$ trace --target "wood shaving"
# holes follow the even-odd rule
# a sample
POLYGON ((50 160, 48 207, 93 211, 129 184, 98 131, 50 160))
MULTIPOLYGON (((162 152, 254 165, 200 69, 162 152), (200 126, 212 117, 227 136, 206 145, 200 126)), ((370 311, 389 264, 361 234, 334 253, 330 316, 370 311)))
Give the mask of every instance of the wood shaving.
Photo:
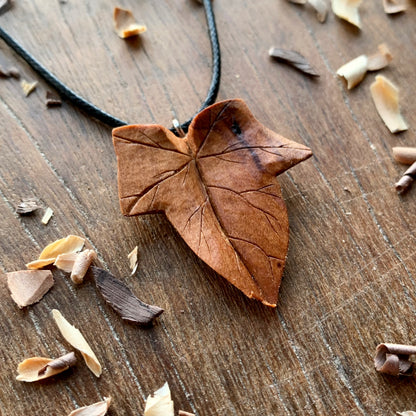
POLYGON ((49 207, 48 207, 45 212, 41 220, 42 224, 47 225, 52 217, 53 215, 53 210, 49 207))
POLYGON ((35 211, 40 208, 40 207, 36 198, 27 198, 29 199, 25 199, 20 202, 16 209, 16 213, 20 215, 25 215, 33 213, 35 211))
POLYGON ((383 76, 379 75, 375 77, 375 82, 370 87, 371 93, 377 110, 381 118, 392 133, 403 131, 408 129, 408 127, 400 112, 399 103, 399 92, 397 87, 389 80, 383 76))
POLYGON ((274 58, 281 62, 286 63, 290 65, 304 73, 308 75, 315 76, 320 76, 317 72, 307 61, 305 57, 297 52, 273 47, 269 49, 269 56, 274 58))
POLYGON ((393 57, 390 52, 387 45, 385 43, 381 43, 383 44, 378 45, 378 50, 377 52, 373 54, 368 56, 368 71, 374 71, 379 70, 385 67, 392 61, 393 57))
POLYGON ((70 235, 65 238, 59 239, 45 247, 45 248, 41 253, 38 259, 27 264, 26 267, 29 269, 38 269, 54 263, 56 259, 60 254, 77 252, 81 250, 84 244, 85 239, 74 235, 70 235))
POLYGON ((50 91, 47 91, 46 94, 46 105, 48 108, 51 107, 61 106, 62 104, 62 102, 59 96, 50 91))
POLYGON ((315 9, 317 18, 319 22, 324 23, 326 19, 328 11, 328 9, 327 5, 324 0, 308 0, 308 3, 315 9))
POLYGON ((79 253, 73 252, 71 253, 66 253, 58 255, 53 265, 62 270, 68 273, 71 273, 76 259, 79 253))
POLYGON ((156 317, 160 316, 165 311, 157 306, 147 304, 138 299, 124 283, 117 279, 105 270, 93 266, 92 270, 97 286, 100 290, 105 300, 113 307, 115 311, 121 315, 122 319, 142 325, 150 325, 156 317))
POLYGON ((375 369, 380 372, 387 374, 396 376, 401 375, 411 376, 414 371, 414 362, 409 360, 410 355, 416 354, 416 346, 382 343, 377 346, 374 359, 375 369))
POLYGON ((396 191, 400 194, 405 192, 410 189, 413 183, 416 178, 416 162, 414 162, 410 167, 410 168, 406 170, 402 177, 395 185, 396 191))
POLYGON ((131 11, 129 10, 123 9, 116 7, 114 10, 114 26, 117 33, 119 37, 124 39, 129 37, 138 35, 146 31, 147 29, 145 25, 139 25, 136 21, 131 11))
POLYGON ((8 71, 9 76, 16 79, 20 79, 20 71, 15 67, 10 67, 8 71))
POLYGON ((361 28, 361 23, 358 9, 360 5, 362 0, 332 0, 332 9, 335 15, 344 20, 354 25, 359 28, 361 28))
POLYGON ((397 162, 408 165, 410 165, 416 162, 416 147, 393 147, 392 149, 394 158, 397 162))
POLYGON ((104 397, 104 400, 93 404, 88 406, 82 407, 75 410, 70 413, 69 416, 104 416, 107 412, 107 411, 110 406, 111 402, 111 397, 104 397))
POLYGON ((97 258, 97 253, 93 250, 89 249, 78 253, 73 265, 73 268, 70 276, 72 281, 76 284, 81 284, 86 274, 88 269, 93 261, 97 258))
POLYGON ((53 309, 52 312, 53 317, 62 335, 66 340, 69 343, 75 348, 80 351, 88 367, 93 373, 96 377, 100 377, 102 370, 101 366, 96 356, 87 342, 79 330, 70 324, 57 309, 53 309))
POLYGON ((383 0, 383 4, 384 10, 386 14, 393 14, 405 11, 407 7, 406 0, 383 0))
POLYGON ((9 10, 11 7, 13 3, 12 0, 1 0, 0 3, 0 14, 1 14, 9 10))
POLYGON ((337 75, 344 78, 347 83, 347 88, 351 89, 360 83, 364 78, 368 70, 369 71, 373 71, 381 69, 388 65, 392 61, 392 56, 386 44, 379 44, 377 52, 369 56, 365 55, 361 55, 340 67, 337 71, 337 75))
POLYGON ((131 275, 135 275, 133 274, 137 271, 138 263, 138 246, 136 246, 128 255, 129 263, 131 271, 132 269, 131 275))
POLYGON ((50 290, 54 283, 53 274, 48 270, 23 270, 8 273, 6 274, 8 287, 11 293, 11 297, 20 309, 21 308, 28 306, 37 302, 50 290))
POLYGON ((29 96, 36 88, 38 84, 38 82, 37 81, 31 82, 25 81, 27 80, 22 80, 21 82, 21 86, 23 91, 26 96, 29 96))
POLYGON ((402 416, 416 416, 416 412, 414 411, 405 411, 403 412, 397 412, 397 415, 402 416))
POLYGON ((153 395, 149 395, 147 399, 144 412, 144 416, 174 416, 174 404, 171 399, 171 395, 169 387, 167 381, 162 387, 153 393, 153 395))
POLYGON ((195 416, 195 414, 184 411, 183 410, 179 410, 178 415, 179 416, 195 416))
POLYGON ((55 375, 67 370, 71 366, 76 363, 75 353, 71 352, 59 358, 55 359, 40 357, 31 357, 18 364, 18 371, 19 375, 15 378, 20 381, 32 382, 44 379, 55 375))

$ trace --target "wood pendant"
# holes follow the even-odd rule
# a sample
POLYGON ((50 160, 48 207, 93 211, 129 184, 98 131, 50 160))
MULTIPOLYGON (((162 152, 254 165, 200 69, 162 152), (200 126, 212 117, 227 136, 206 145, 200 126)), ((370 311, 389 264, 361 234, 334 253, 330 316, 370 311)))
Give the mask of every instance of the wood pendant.
POLYGON ((288 249, 289 231, 287 211, 276 176, 312 155, 311 150, 307 147, 289 140, 270 130, 257 121, 242 100, 227 100, 208 107, 195 117, 185 138, 179 138, 161 125, 130 125, 113 129, 113 141, 117 157, 119 194, 122 214, 129 216, 158 212, 163 212, 192 250, 211 267, 250 298, 254 298, 269 306, 276 306, 277 298, 288 249))

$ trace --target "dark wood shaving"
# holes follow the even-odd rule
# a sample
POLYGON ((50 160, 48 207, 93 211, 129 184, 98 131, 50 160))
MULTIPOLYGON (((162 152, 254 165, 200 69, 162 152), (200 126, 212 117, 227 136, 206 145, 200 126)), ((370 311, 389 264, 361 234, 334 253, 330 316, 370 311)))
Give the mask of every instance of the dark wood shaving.
POLYGON ((107 271, 96 267, 92 267, 92 272, 97 286, 100 290, 105 300, 113 307, 115 311, 121 315, 122 319, 142 325, 147 326, 151 324, 154 319, 162 314, 165 311, 157 306, 147 304, 138 299, 124 283, 117 279, 107 271))
POLYGON ((315 76, 319 77, 319 75, 315 69, 309 64, 304 56, 297 52, 273 47, 269 51, 269 55, 274 58, 280 62, 288 64, 292 66, 302 72, 308 75, 315 76))
POLYGON ((74 352, 71 352, 50 362, 45 366, 38 371, 38 375, 43 375, 47 370, 49 368, 56 370, 65 369, 72 366, 76 363, 76 358, 74 352))
POLYGON ((46 103, 47 107, 52 107, 61 106, 62 104, 62 102, 59 96, 50 91, 47 91, 46 94, 46 103))
POLYGON ((401 179, 395 184, 395 187, 398 193, 403 193, 410 189, 413 183, 416 179, 416 162, 414 162, 406 171, 403 175, 401 179))
POLYGON ((29 198, 21 201, 19 205, 18 205, 15 212, 21 215, 27 215, 32 213, 38 209, 40 208, 38 201, 34 198, 29 198))
POLYGON ((383 344, 378 345, 376 349, 376 354, 374 358, 374 362, 376 370, 382 373, 397 376, 401 375, 410 376, 414 374, 414 362, 409 360, 410 355, 416 354, 416 346, 396 344, 383 344))

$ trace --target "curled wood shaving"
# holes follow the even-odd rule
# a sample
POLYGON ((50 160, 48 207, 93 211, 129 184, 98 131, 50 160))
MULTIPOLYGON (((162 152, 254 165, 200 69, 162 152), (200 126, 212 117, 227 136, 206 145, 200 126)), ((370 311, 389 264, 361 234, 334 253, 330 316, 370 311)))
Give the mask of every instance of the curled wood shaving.
POLYGON ((74 252, 70 252, 72 253, 65 253, 58 255, 53 265, 62 270, 68 273, 71 273, 74 265, 74 264, 76 257, 77 259, 78 253, 74 252))
POLYGON ((82 407, 75 410, 70 413, 69 416, 103 416, 106 414, 109 407, 111 403, 111 397, 104 397, 104 400, 93 404, 88 406, 82 407))
POLYGON ((80 251, 84 245, 85 239, 74 235, 70 235, 65 238, 59 239, 45 247, 45 248, 41 253, 38 259, 27 264, 26 267, 29 269, 38 269, 54 263, 56 259, 60 254, 76 252, 80 251))
POLYGON ((16 212, 20 215, 25 215, 33 213, 35 211, 40 208, 38 201, 36 198, 29 198, 21 201, 17 207, 16 212))
POLYGON ((375 81, 370 87, 371 93, 377 110, 381 118, 392 133, 403 131, 409 129, 400 112, 399 103, 399 92, 397 87, 389 80, 385 76, 377 75, 375 81))
POLYGON ((327 5, 324 0, 308 0, 308 3, 315 9, 317 18, 319 22, 324 23, 326 19, 327 15, 328 9, 327 5))
POLYGON ((335 15, 344 20, 345 20, 359 28, 361 28, 361 23, 358 9, 360 5, 362 0, 332 0, 332 9, 335 15))
POLYGON ((383 373, 396 376, 401 375, 409 376, 413 374, 414 368, 414 362, 409 360, 410 355, 416 354, 416 346, 382 343, 377 346, 374 361, 376 370, 383 373))
POLYGON ((416 147, 394 147, 392 148, 394 159, 398 162, 404 164, 410 165, 416 162, 416 147))
POLYGON ((286 50, 278 48, 273 47, 269 49, 269 55, 274 58, 281 62, 286 63, 290 65, 304 73, 313 76, 320 76, 317 72, 307 61, 305 57, 297 52, 289 50, 286 50))
POLYGON ((392 56, 386 44, 379 44, 377 52, 369 56, 365 55, 361 55, 340 67, 337 71, 337 75, 344 78, 347 83, 347 88, 351 89, 360 83, 364 78, 368 70, 369 71, 373 71, 381 69, 388 65, 392 61, 392 56))
POLYGON ((80 351, 88 367, 93 373, 97 377, 101 376, 102 369, 100 364, 96 356, 87 342, 79 330, 70 324, 62 315, 58 310, 54 309, 52 312, 53 317, 62 335, 72 346, 80 351))
POLYGON ((114 23, 115 29, 119 37, 124 39, 133 36, 135 36, 144 32, 147 30, 146 26, 138 24, 135 19, 131 11, 123 9, 116 7, 114 10, 114 23))
POLYGON ((71 280, 76 284, 82 283, 86 273, 92 262, 97 258, 97 253, 93 250, 89 249, 78 253, 73 265, 73 268, 71 274, 71 280))
POLYGON ((22 308, 38 302, 50 289, 54 283, 53 274, 48 270, 23 270, 21 271, 11 272, 6 274, 8 287, 11 293, 12 298, 19 308, 22 308))
POLYGON ((386 14, 393 14, 405 11, 407 7, 406 2, 406 0, 383 0, 383 4, 384 10, 386 14))
POLYGON ((113 307, 115 311, 121 315, 122 319, 144 325, 150 325, 155 318, 162 314, 164 310, 156 306, 147 304, 138 299, 124 283, 117 279, 105 270, 93 266, 92 270, 97 286, 100 290, 105 300, 113 307))
POLYGON ((153 393, 153 395, 149 395, 147 399, 144 412, 144 416, 174 416, 174 404, 171 399, 171 395, 169 387, 167 381, 162 387, 153 393))
POLYGON ((36 88, 38 83, 37 81, 31 82, 31 83, 25 80, 22 80, 21 82, 21 86, 23 91, 26 96, 29 96, 36 88))
POLYGON ((136 272, 138 265, 138 246, 136 246, 128 255, 129 263, 131 271, 132 269, 131 275, 132 275, 136 272))
POLYGON ((416 162, 414 162, 410 167, 410 168, 406 170, 402 177, 395 185, 395 187, 398 193, 403 193, 407 191, 411 187, 413 183, 416 178, 416 162))
POLYGON ((47 225, 51 218, 52 218, 53 214, 53 210, 49 207, 48 207, 45 212, 41 220, 42 224, 47 225))
POLYGON ((72 352, 56 359, 53 359, 41 357, 31 357, 18 364, 18 371, 19 375, 15 378, 20 381, 32 382, 44 379, 55 375, 67 370, 68 368, 76 363, 76 359, 75 354, 72 352))

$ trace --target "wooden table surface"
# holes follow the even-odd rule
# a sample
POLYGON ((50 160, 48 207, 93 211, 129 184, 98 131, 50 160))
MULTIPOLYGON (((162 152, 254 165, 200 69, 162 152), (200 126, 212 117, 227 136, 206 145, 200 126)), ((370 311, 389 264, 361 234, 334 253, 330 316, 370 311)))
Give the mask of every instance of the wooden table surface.
MULTIPOLYGON (((24 79, 40 81, 36 90, 25 98, 18 80, 0 78, 0 222, 1 272, 22 270, 48 243, 71 234, 82 235, 99 254, 99 263, 125 282, 140 299, 166 309, 151 330, 123 322, 100 296, 90 275, 80 287, 74 287, 65 273, 54 270, 55 285, 42 301, 21 311, 11 299, 3 275, 1 287, 0 330, 1 338, 0 415, 67 415, 74 409, 110 396, 114 399, 108 415, 142 415, 146 396, 168 381, 176 408, 200 415, 394 415, 396 411, 416 409, 416 380, 376 374, 373 362, 374 348, 381 342, 416 344, 415 220, 416 188, 400 198, 393 187, 406 168, 392 160, 392 146, 416 146, 416 87, 415 78, 416 2, 410 1, 407 12, 392 17, 384 13, 381 0, 365 1, 360 8, 363 29, 359 31, 330 12, 326 23, 319 24, 311 7, 295 5, 283 0, 214 0, 214 6, 222 52, 222 80, 218 99, 243 98, 260 121, 284 136, 311 147, 315 156, 279 177, 290 218, 290 246, 278 303, 275 310, 249 299, 197 258, 162 214, 125 218, 119 211, 115 156, 109 127, 95 121, 66 102, 60 108, 46 109, 45 92, 52 89, 1 41, 0 47, 1 62, 18 67, 24 79), (385 41, 395 56, 390 66, 380 72, 399 86, 402 112, 410 127, 406 133, 391 135, 377 114, 369 90, 375 74, 371 72, 359 86, 350 92, 336 75, 337 68, 360 54, 374 52, 385 41), (17 363, 31 356, 57 357, 71 348, 61 336, 50 314, 54 307, 83 332, 104 367, 99 380, 82 363, 50 380, 32 384, 15 381, 17 363), (303 54, 322 76, 311 80, 290 67, 273 62, 267 55, 271 46, 295 50, 303 54), (33 216, 19 217, 14 210, 22 198, 38 197, 43 207, 33 216), (131 277, 127 256, 137 244, 140 262, 136 274, 131 277), (47 226, 40 222, 45 207, 51 207, 55 213, 47 226)), ((206 95, 211 75, 211 58, 203 7, 191 0, 50 1, 15 0, 13 8, 0 16, 0 24, 64 83, 104 110, 131 123, 157 123, 170 127, 173 115, 183 122, 195 112, 206 95), (112 11, 116 5, 130 9, 149 29, 137 40, 123 41, 113 32, 112 11)))

